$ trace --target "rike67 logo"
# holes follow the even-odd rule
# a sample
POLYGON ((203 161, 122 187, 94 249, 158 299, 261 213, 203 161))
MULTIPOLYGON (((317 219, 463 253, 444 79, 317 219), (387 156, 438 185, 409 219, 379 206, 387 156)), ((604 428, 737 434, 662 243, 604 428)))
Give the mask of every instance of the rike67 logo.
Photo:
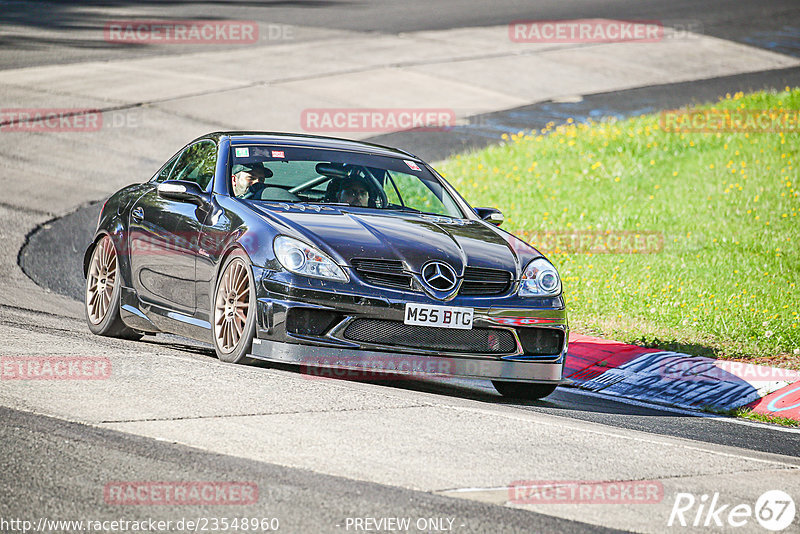
POLYGON ((793 524, 796 513, 795 503, 790 495, 780 490, 771 490, 762 494, 756 501, 754 506, 747 503, 726 503, 721 500, 718 492, 711 496, 704 494, 698 498, 690 493, 678 493, 666 526, 721 528, 727 531, 732 527, 743 527, 753 525, 753 518, 763 528, 774 532, 783 531, 793 524))

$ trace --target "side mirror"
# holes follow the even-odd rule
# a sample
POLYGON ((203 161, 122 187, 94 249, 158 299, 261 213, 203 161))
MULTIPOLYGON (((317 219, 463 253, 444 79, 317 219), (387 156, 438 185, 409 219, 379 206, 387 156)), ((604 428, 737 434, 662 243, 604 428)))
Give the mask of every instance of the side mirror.
POLYGON ((167 180, 158 185, 157 191, 159 196, 166 199, 175 201, 191 203, 201 207, 205 205, 209 202, 208 194, 201 190, 198 184, 194 182, 178 180, 167 180))
POLYGON ((497 226, 500 226, 504 221, 504 217, 502 213, 499 209, 493 208, 474 208, 475 212, 481 219, 497 226))

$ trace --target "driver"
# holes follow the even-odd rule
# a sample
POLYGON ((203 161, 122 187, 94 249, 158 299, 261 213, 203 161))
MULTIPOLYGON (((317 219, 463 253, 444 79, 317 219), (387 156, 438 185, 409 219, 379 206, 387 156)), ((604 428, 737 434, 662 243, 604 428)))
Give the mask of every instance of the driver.
POLYGON ((362 180, 355 178, 347 178, 342 181, 336 200, 339 202, 348 204, 351 206, 368 207, 369 201, 369 192, 362 180))
POLYGON ((233 170, 232 181, 233 192, 236 197, 244 199, 260 198, 261 194, 265 188, 264 180, 273 175, 272 171, 264 166, 260 163, 252 163, 254 164, 235 165, 233 170))

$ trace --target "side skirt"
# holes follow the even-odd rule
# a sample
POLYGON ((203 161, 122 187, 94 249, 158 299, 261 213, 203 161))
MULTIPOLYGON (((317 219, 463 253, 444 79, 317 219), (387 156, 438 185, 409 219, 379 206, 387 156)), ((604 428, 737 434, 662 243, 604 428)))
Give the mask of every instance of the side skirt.
POLYGON ((166 332, 206 342, 211 340, 211 326, 209 322, 158 306, 141 301, 133 289, 123 287, 121 295, 121 317, 127 326, 136 330, 147 333, 153 333, 166 332))

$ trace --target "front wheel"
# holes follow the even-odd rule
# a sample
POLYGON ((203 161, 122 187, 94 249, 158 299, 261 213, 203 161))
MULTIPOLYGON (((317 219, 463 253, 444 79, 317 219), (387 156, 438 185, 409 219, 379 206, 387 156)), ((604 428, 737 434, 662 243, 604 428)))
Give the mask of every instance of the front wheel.
POLYGON ((246 363, 251 360, 247 357, 251 350, 255 332, 256 310, 255 283, 249 258, 244 252, 236 250, 227 259, 216 280, 212 303, 212 326, 215 351, 220 360, 229 363, 246 363))
POLYGON ((110 236, 104 235, 94 248, 87 275, 85 295, 85 313, 89 329, 95 334, 112 337, 136 340, 140 339, 142 335, 126 326, 120 316, 120 281, 117 252, 110 236))
POLYGON ((529 400, 539 400, 553 393, 558 385, 548 384, 540 384, 513 382, 493 380, 492 383, 496 390, 505 397, 529 400))

